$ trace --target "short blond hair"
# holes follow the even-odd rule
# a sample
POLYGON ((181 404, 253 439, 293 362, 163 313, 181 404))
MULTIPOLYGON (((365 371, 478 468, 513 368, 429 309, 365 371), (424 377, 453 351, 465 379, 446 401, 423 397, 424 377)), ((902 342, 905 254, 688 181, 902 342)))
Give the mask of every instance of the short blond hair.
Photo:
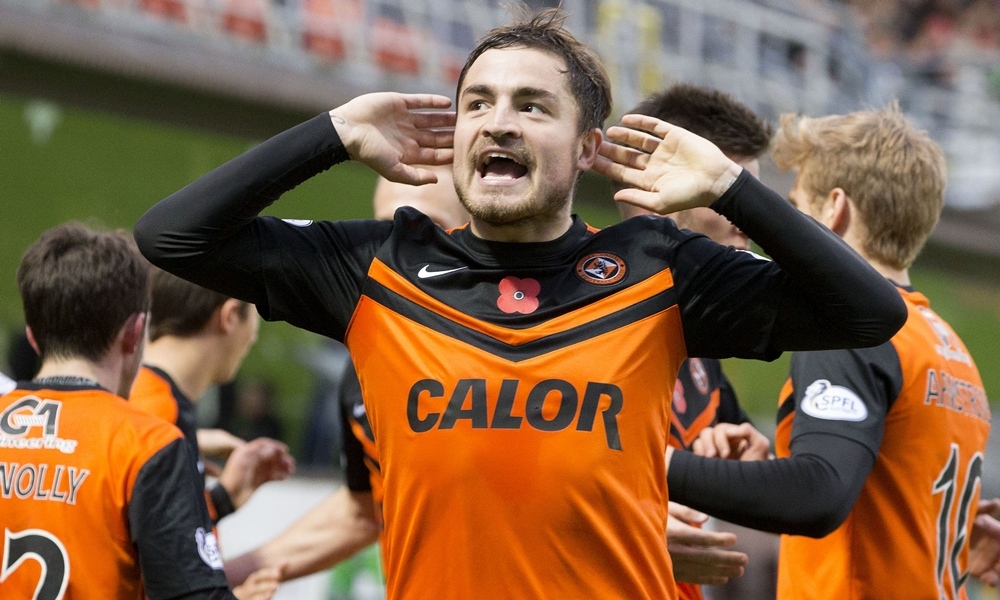
POLYGON ((821 203, 834 188, 842 188, 858 209, 865 229, 864 251, 869 257, 897 269, 906 269, 913 263, 937 222, 943 206, 946 171, 944 156, 940 148, 928 135, 908 121, 895 102, 886 108, 818 118, 811 118, 788 114, 782 116, 773 147, 773 158, 780 169, 797 169, 801 186, 809 193, 811 202, 821 203))

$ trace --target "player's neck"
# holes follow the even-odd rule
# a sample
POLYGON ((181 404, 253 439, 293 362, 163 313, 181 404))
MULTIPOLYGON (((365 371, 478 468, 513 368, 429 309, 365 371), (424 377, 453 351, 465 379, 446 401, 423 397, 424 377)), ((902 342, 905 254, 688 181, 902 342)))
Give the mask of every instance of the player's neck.
POLYGON ((875 260, 866 257, 867 262, 878 272, 886 278, 898 285, 905 286, 911 286, 910 278, 908 273, 908 269, 897 269, 875 260))
POLYGON ((191 402, 196 402, 213 382, 215 367, 213 356, 218 354, 212 350, 210 340, 200 336, 183 338, 167 335, 147 344, 142 363, 163 370, 191 402))
POLYGON ((911 286, 908 269, 899 269, 891 266, 876 258, 869 256, 865 249, 865 240, 867 234, 856 227, 852 227, 842 237, 846 243, 854 249, 859 254, 878 272, 883 276, 898 285, 907 286, 911 286))
POLYGON ((94 362, 81 358, 49 358, 44 361, 35 379, 40 379, 56 377, 69 377, 82 378, 93 381, 105 389, 112 391, 118 390, 121 384, 121 364, 113 365, 111 359, 106 359, 100 362, 94 362))
POLYGON ((569 230, 572 224, 572 220, 569 202, 565 207, 554 214, 541 215, 506 225, 490 224, 473 217, 470 223, 470 230, 475 236, 489 241, 527 243, 540 242, 545 242, 557 239, 569 230))

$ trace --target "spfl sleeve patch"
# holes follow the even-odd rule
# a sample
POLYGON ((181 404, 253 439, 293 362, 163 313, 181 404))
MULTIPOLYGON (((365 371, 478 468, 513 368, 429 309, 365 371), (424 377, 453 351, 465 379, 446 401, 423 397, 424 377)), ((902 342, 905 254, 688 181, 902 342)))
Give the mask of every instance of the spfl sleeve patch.
POLYGON ((821 419, 857 422, 864 421, 868 415, 867 407, 858 395, 853 391, 845 387, 831 384, 828 380, 820 379, 809 385, 801 402, 802 411, 810 416, 821 419))

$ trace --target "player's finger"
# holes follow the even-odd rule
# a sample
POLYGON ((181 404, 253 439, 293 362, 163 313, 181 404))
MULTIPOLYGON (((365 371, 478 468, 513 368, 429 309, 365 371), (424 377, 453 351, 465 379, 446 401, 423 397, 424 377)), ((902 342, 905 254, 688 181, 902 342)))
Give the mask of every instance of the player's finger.
POLYGON ((454 134, 453 130, 418 130, 413 135, 414 141, 422 148, 452 148, 454 141, 454 134))
POLYGON ((977 514, 987 514, 995 516, 1000 512, 1000 498, 994 498, 986 500, 980 500, 978 505, 977 514))
POLYGON ((650 154, 658 148, 662 139, 645 132, 619 126, 612 126, 607 131, 607 137, 612 140, 620 144, 623 144, 646 154, 650 154))
POLYGON ((702 430, 707 432, 710 431, 710 435, 714 444, 717 449, 720 458, 729 458, 731 451, 731 444, 730 431, 724 427, 720 426, 702 430))
POLYGON ((451 99, 443 95, 431 94, 401 94, 407 108, 411 110, 428 109, 445 109, 451 107, 452 103, 451 99))
POLYGON ((709 570, 717 574, 723 574, 731 576, 736 572, 749 563, 749 559, 748 555, 742 552, 710 548, 708 549, 700 549, 687 555, 686 559, 693 563, 698 563, 704 566, 707 572, 709 570))
POLYGON ((680 520, 685 523, 692 524, 700 524, 705 523, 708 519, 708 515, 678 503, 674 502, 668 502, 668 515, 680 520))
POLYGON ((431 112, 412 112, 412 121, 414 126, 420 129, 445 129, 454 127, 456 120, 456 113, 453 111, 435 111, 431 112))
POLYGON ((406 164, 412 166, 419 175, 419 183, 403 182, 401 183, 410 183, 413 185, 420 185, 437 182, 437 175, 432 171, 418 167, 417 165, 435 166, 448 165, 452 164, 454 157, 454 152, 452 148, 448 147, 442 148, 420 148, 410 155, 406 157, 406 164))
POLYGON ((671 132, 681 128, 651 116, 634 114, 626 114, 621 121, 625 127, 641 130, 662 139, 666 138, 671 132))
MULTIPOLYGON (((437 178, 436 174, 429 170, 412 166, 402 163, 397 163, 395 166, 383 174, 389 181, 413 185, 423 185, 436 182, 437 178)), ((418 152, 414 162, 418 164, 431 165, 442 164, 444 163, 435 162, 436 152, 442 152, 445 150, 435 150, 429 154, 424 151, 418 152)))
POLYGON ((626 202, 659 214, 659 210, 656 209, 656 204, 660 197, 656 193, 648 192, 635 188, 627 188, 618 191, 613 198, 617 201, 626 202))
POLYGON ((750 442, 744 439, 738 441, 737 447, 733 455, 737 458, 741 457, 750 447, 750 442))
POLYGON ((592 170, 602 175, 615 182, 628 184, 627 181, 630 177, 628 173, 628 169, 624 166, 613 161, 606 157, 599 154, 596 158, 594 165, 592 166, 592 170))
POLYGON ((718 456, 720 453, 714 434, 716 428, 706 428, 701 431, 697 439, 700 449, 700 451, 695 454, 711 458, 718 456))
POLYGON ((711 548, 703 548, 698 546, 672 543, 668 548, 672 558, 678 565, 683 564, 685 568, 685 581, 692 582, 693 577, 717 576, 736 577, 743 574, 743 570, 749 562, 749 558, 745 553, 734 551, 711 548))
POLYGON ((719 532, 696 528, 692 528, 695 532, 686 532, 684 543, 706 547, 720 548, 732 546, 736 543, 737 539, 736 535, 730 532, 719 532))
POLYGON ((648 162, 649 155, 638 150, 609 141, 604 140, 598 149, 599 155, 604 157, 617 164, 634 169, 643 170, 648 162))
POLYGON ((203 462, 205 475, 212 477, 217 478, 221 475, 222 469, 219 465, 214 462, 210 460, 206 460, 203 462))

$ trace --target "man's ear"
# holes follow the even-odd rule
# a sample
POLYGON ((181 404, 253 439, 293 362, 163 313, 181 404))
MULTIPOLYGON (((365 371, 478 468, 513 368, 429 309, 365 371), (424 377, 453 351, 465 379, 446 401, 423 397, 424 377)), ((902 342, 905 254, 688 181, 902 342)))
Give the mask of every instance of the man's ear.
POLYGON ((580 145, 580 153, 577 162, 577 168, 581 171, 585 171, 590 170, 596 161, 599 149, 603 141, 603 134, 600 128, 593 128, 581 136, 580 145))
POLYGON ((219 321, 218 324, 221 333, 228 335, 242 322, 245 317, 240 314, 241 304, 239 300, 233 298, 229 298, 220 305, 217 311, 219 321))
POLYGON ((144 345, 146 333, 146 325, 148 313, 136 313, 129 317, 122 329, 122 349, 125 354, 133 354, 142 349, 144 345))
POLYGON ((824 211, 828 214, 823 215, 829 228, 840 237, 844 237, 851 224, 854 211, 853 202, 842 188, 838 187, 830 191, 824 211))
POLYGON ((26 336, 30 346, 34 350, 37 355, 41 356, 40 348, 36 340, 32 330, 29 325, 25 327, 26 336))

